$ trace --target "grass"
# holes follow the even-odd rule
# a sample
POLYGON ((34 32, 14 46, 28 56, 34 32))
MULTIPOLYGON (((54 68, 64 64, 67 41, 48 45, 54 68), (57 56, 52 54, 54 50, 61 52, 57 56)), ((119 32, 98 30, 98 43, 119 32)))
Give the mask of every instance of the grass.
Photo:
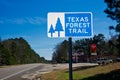
MULTIPOLYGON (((120 80, 116 78, 119 77, 120 77, 120 63, 111 63, 113 64, 103 65, 105 66, 90 67, 92 68, 88 67, 82 67, 74 68, 73 71, 73 80, 104 80, 102 79, 106 80, 120 80), (108 76, 108 79, 107 78, 108 76)), ((59 71, 55 71, 42 75, 41 76, 41 80, 69 80, 68 76, 69 74, 68 70, 57 70, 59 71)))

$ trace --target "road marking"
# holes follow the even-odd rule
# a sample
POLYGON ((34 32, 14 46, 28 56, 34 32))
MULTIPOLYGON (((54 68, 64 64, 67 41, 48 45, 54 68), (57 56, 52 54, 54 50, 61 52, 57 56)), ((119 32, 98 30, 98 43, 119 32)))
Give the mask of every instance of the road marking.
POLYGON ((16 73, 14 73, 1 79, 0 80, 4 80, 16 75, 28 70, 38 67, 40 65, 36 65, 36 66, 31 67, 20 71, 16 73))

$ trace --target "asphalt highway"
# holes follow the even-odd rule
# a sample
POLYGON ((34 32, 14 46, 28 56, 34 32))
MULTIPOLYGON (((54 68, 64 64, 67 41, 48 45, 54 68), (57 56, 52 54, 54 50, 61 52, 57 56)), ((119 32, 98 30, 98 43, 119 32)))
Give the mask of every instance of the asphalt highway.
MULTIPOLYGON (((44 64, 40 63, 38 64, 30 64, 20 65, 10 66, 6 66, 2 68, 0 68, 0 80, 32 80, 38 76, 39 78, 40 74, 41 74, 55 70, 59 69, 63 69, 68 68, 68 64, 44 64)), ((73 64, 73 67, 84 66, 93 66, 97 64, 83 63, 79 63, 77 64, 73 64)))
POLYGON ((26 74, 31 73, 39 69, 41 69, 45 66, 42 64, 24 64, 26 65, 21 65, 11 66, 7 66, 3 68, 0 68, 0 80, 22 80, 21 77, 22 75, 28 73, 26 74))

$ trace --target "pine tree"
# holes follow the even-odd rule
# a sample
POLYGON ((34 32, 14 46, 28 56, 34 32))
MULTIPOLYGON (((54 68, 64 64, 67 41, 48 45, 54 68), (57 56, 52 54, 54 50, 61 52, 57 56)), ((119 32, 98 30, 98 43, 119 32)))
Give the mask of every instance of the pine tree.
POLYGON ((50 34, 51 32, 51 37, 53 37, 53 34, 55 31, 52 24, 51 25, 49 31, 50 34))
POLYGON ((55 27, 55 31, 58 31, 58 37, 60 37, 60 31, 63 31, 63 28, 59 17, 58 16, 57 22, 55 27))
POLYGON ((117 38, 118 44, 115 46, 118 48, 119 52, 117 53, 120 53, 120 0, 105 0, 103 1, 107 4, 107 8, 103 11, 107 14, 107 17, 111 18, 111 19, 116 21, 117 23, 118 24, 114 27, 113 28, 118 34, 119 32, 118 36, 118 40, 117 38))

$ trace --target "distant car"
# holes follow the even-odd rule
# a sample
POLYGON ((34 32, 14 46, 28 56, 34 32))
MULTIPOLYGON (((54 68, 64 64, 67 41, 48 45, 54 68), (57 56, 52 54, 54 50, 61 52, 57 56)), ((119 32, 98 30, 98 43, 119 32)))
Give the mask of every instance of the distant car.
POLYGON ((107 63, 112 63, 114 61, 112 59, 108 58, 98 58, 97 61, 98 64, 100 65, 109 64, 107 63))
POLYGON ((109 63, 113 63, 113 60, 110 58, 108 58, 109 63))

